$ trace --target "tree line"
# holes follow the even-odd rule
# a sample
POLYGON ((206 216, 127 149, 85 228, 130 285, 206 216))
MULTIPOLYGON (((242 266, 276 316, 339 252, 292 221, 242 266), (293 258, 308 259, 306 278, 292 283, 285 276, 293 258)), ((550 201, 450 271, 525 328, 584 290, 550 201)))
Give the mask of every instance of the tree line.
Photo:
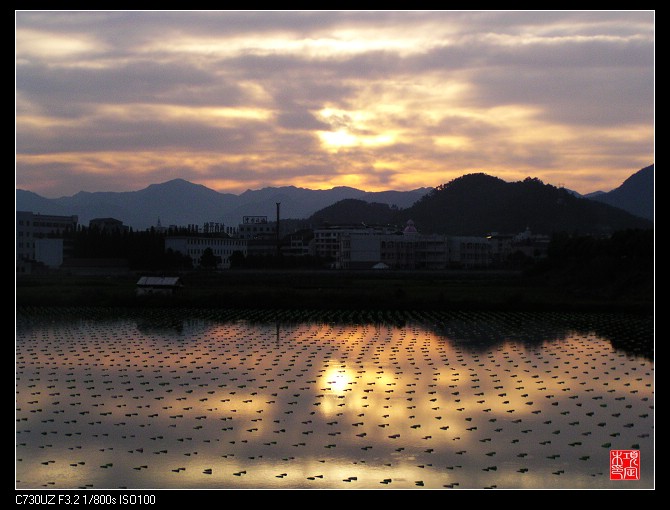
POLYGON ((551 239, 546 258, 537 262, 528 271, 529 275, 542 277, 549 281, 569 288, 586 290, 596 290, 610 294, 637 292, 642 293, 653 293, 655 265, 655 248, 654 231, 650 229, 628 229, 618 231, 607 237, 598 237, 563 233, 555 234, 551 239))
POLYGON ((80 228, 75 232, 68 232, 64 236, 69 257, 79 259, 122 259, 127 261, 129 269, 156 270, 179 270, 193 268, 190 256, 171 250, 165 250, 165 234, 158 232, 153 228, 145 231, 122 230, 118 229, 106 230, 95 227, 80 228))
MULTIPOLYGON (((529 275, 540 275, 580 285, 627 284, 638 282, 653 282, 654 262, 654 231, 650 229, 628 229, 616 232, 606 237, 570 234, 565 232, 554 234, 549 244, 546 257, 542 259, 526 259, 523 265, 529 275)), ((165 234, 154 229, 143 231, 103 230, 93 227, 64 233, 69 256, 73 258, 122 259, 126 260, 130 269, 147 270, 187 270, 195 267, 189 255, 165 249, 165 234)), ((231 268, 318 268, 326 266, 329 261, 313 256, 290 257, 278 255, 245 255, 241 252, 235 252, 231 258, 231 268)), ((206 252, 196 264, 205 268, 214 269, 219 261, 211 254, 206 252)))

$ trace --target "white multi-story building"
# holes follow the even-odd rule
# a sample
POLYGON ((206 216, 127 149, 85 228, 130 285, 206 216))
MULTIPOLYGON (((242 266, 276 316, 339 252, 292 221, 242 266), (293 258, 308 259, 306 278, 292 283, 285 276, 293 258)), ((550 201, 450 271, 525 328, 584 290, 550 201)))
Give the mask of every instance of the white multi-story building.
POLYGON ((339 248, 337 255, 338 267, 346 269, 364 269, 376 267, 386 267, 396 269, 445 269, 451 267, 462 267, 466 268, 485 267, 491 265, 491 242, 485 237, 457 237, 441 235, 421 235, 410 220, 403 231, 392 234, 375 232, 345 232, 341 234, 339 248))
POLYGON ((35 260, 50 268, 57 268, 62 265, 64 256, 64 240, 61 238, 38 238, 34 240, 35 250, 35 260))
POLYGON ((528 227, 526 230, 515 235, 509 234, 500 234, 496 232, 492 233, 488 236, 492 247, 492 257, 494 264, 505 262, 512 254, 521 253, 527 257, 535 259, 546 257, 551 238, 550 236, 543 234, 533 234, 528 227))
POLYGON ((496 232, 491 232, 487 237, 491 246, 491 252, 492 262, 495 264, 500 264, 504 261, 506 261, 512 252, 513 235, 496 232))
POLYGON ((289 236, 289 242, 288 246, 282 246, 281 251, 282 255, 295 256, 313 256, 315 253, 313 238, 313 233, 306 231, 295 233, 289 236))
POLYGON ((215 256, 220 257, 221 261, 218 268, 223 269, 230 268, 230 257, 234 252, 239 251, 245 256, 247 255, 247 240, 237 238, 219 237, 193 236, 169 236, 165 238, 165 250, 171 249, 172 251, 181 253, 190 257, 195 268, 198 267, 202 256, 206 249, 210 248, 215 256))
POLYGON ((492 250, 491 241, 487 237, 465 236, 448 236, 449 252, 449 262, 451 266, 467 268, 478 268, 491 266, 492 260, 492 250))
POLYGON ((335 226, 319 228, 314 230, 314 244, 316 256, 334 259, 338 265, 342 259, 341 253, 341 240, 347 236, 355 235, 360 236, 367 236, 384 234, 388 234, 396 230, 389 227, 357 226, 335 226))
POLYGON ((65 232, 76 231, 78 223, 78 216, 45 215, 26 211, 16 211, 16 271, 22 273, 29 273, 33 263, 41 263, 48 267, 59 267, 63 260, 64 255, 63 251, 64 245, 62 236, 65 232))
POLYGON ((339 266, 345 269, 364 269, 376 267, 385 267, 397 269, 443 269, 447 267, 448 261, 448 248, 446 236, 436 235, 422 235, 418 233, 411 219, 402 232, 391 233, 378 233, 374 232, 366 234, 356 233, 345 233, 341 239, 339 257, 339 266))
POLYGON ((546 257, 551 238, 550 236, 542 234, 533 234, 529 228, 526 228, 526 230, 514 236, 512 240, 512 252, 522 252, 525 256, 536 259, 546 257))

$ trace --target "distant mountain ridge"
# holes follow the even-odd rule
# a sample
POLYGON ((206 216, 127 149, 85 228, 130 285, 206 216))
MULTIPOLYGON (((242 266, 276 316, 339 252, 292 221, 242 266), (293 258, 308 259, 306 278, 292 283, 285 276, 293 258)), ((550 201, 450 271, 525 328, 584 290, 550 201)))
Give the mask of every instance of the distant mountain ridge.
POLYGON ((304 219, 325 206, 350 198, 386 203, 401 208, 409 207, 431 189, 421 188, 410 191, 392 191, 370 192, 348 187, 337 187, 327 190, 312 190, 293 186, 279 187, 268 187, 258 190, 248 190, 238 195, 230 193, 221 193, 199 184, 195 184, 183 179, 174 179, 163 183, 153 184, 141 190, 128 192, 79 192, 72 196, 49 199, 26 190, 16 189, 16 210, 23 210, 43 214, 78 215, 80 224, 87 225, 91 219, 101 217, 113 217, 136 229, 143 229, 156 225, 159 218, 163 226, 196 224, 201 226, 205 222, 218 222, 230 226, 237 226, 244 216, 266 216, 272 221, 276 216, 276 203, 280 203, 280 218, 304 219))
POLYGON ((654 181, 654 165, 651 165, 638 171, 623 182, 620 186, 615 189, 605 193, 593 193, 588 196, 590 199, 617 207, 636 215, 650 220, 654 220, 654 201, 653 197, 654 181))
POLYGON ((339 223, 385 223, 402 224, 411 218, 422 231, 456 234, 480 234, 493 231, 517 232, 529 227, 534 231, 546 233, 557 229, 573 231, 588 229, 594 232, 605 232, 619 228, 653 228, 654 164, 635 173, 615 189, 607 193, 599 192, 583 196, 530 178, 512 184, 483 173, 466 175, 434 188, 420 188, 410 191, 396 191, 368 192, 348 187, 337 187, 327 190, 313 190, 289 186, 248 190, 240 194, 224 193, 181 179, 150 185, 141 190, 128 192, 80 192, 72 196, 49 199, 25 190, 16 189, 16 209, 45 214, 78 215, 80 224, 87 225, 91 218, 113 217, 136 229, 144 229, 155 225, 160 218, 162 226, 196 224, 213 221, 236 227, 244 216, 266 216, 272 222, 276 215, 276 204, 280 203, 280 218, 305 220, 316 226, 322 222, 339 223))

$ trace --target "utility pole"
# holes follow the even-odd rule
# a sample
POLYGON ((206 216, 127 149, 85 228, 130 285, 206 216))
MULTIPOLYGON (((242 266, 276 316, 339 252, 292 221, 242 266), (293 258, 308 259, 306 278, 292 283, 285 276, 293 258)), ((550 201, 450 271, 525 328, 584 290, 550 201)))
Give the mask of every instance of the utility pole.
POLYGON ((276 253, 278 258, 280 255, 280 204, 282 203, 278 202, 276 204, 276 253))

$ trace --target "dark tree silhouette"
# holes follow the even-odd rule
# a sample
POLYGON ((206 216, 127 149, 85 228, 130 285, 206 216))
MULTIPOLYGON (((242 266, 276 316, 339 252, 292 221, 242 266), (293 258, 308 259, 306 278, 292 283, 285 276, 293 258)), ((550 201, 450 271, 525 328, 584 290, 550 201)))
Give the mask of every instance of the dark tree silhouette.
POLYGON ((219 256, 214 255, 213 250, 209 247, 204 250, 202 255, 200 259, 200 267, 207 269, 213 269, 217 267, 223 259, 219 256))
POLYGON ((236 249, 231 255, 229 259, 231 268, 240 268, 245 267, 245 258, 244 254, 240 251, 236 249))

